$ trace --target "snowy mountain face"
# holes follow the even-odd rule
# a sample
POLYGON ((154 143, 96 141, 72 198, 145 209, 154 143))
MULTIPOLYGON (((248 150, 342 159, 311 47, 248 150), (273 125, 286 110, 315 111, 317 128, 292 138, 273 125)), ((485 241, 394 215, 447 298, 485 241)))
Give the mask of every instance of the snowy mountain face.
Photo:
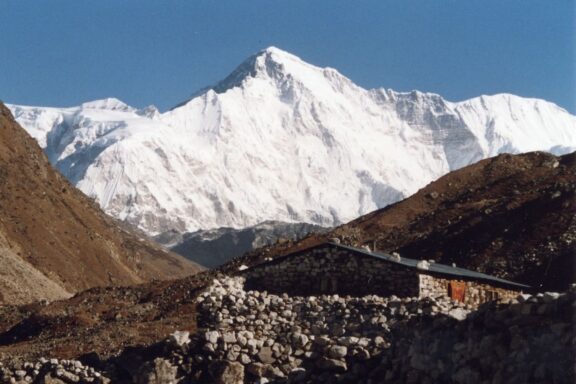
POLYGON ((505 94, 480 97, 457 103, 449 102, 438 95, 418 92, 400 93, 384 89, 364 90, 332 68, 318 68, 276 48, 269 48, 248 59, 223 81, 170 111, 161 114, 153 107, 137 110, 115 99, 96 101, 73 108, 50 108, 9 105, 16 118, 39 142, 54 165, 86 194, 93 196, 108 213, 137 226, 151 235, 170 230, 185 232, 222 227, 244 228, 268 220, 312 223, 324 226, 333 226, 406 197, 443 174, 471 163, 503 152, 514 153, 541 150, 561 154, 576 150, 576 118, 552 103, 505 94))

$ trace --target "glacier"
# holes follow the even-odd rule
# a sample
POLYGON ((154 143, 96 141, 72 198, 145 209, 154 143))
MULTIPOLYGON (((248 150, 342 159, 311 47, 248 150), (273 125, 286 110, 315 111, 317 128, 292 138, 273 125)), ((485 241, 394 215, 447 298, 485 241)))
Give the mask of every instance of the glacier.
POLYGON ((181 233, 220 227, 245 228, 266 221, 305 222, 323 226, 334 226, 407 197, 438 177, 484 158, 507 152, 548 151, 559 155, 576 150, 576 117, 553 103, 506 94, 479 97, 459 102, 450 102, 435 93, 398 92, 388 89, 362 89, 333 68, 319 68, 277 48, 270 47, 249 58, 221 82, 198 93, 191 99, 164 113, 152 106, 139 110, 113 98, 85 103, 78 107, 60 108, 8 105, 18 122, 38 141, 53 165, 82 191, 96 200, 107 213, 140 228, 151 236, 171 230, 181 233))

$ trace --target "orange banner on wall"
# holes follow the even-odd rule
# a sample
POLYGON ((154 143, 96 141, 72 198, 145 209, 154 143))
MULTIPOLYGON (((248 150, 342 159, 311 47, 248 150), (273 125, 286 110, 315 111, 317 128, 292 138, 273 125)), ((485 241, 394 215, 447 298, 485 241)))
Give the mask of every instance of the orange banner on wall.
POLYGON ((450 281, 449 288, 449 295, 452 299, 463 302, 465 298, 466 284, 465 282, 457 281, 450 281))

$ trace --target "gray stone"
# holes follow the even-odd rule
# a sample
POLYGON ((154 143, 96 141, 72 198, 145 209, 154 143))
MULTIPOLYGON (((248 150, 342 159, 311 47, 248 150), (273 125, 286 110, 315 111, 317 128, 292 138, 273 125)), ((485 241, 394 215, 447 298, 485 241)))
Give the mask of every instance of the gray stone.
POLYGON ((338 345, 334 345, 328 348, 328 355, 330 358, 337 359, 343 358, 347 355, 348 351, 347 347, 338 345))
POLYGON ((139 384, 176 384, 177 367, 172 365, 169 361, 161 358, 156 358, 154 361, 145 363, 137 374, 136 383, 139 384))
POLYGON ((213 383, 218 384, 243 384, 245 375, 244 370, 244 366, 238 362, 220 361, 216 361, 209 365, 209 372, 213 379, 213 383))
POLYGON ((345 336, 347 337, 342 337, 338 339, 338 343, 347 347, 349 347, 355 345, 359 342, 359 338, 358 337, 350 336, 345 336))
POLYGON ((205 339, 205 340, 212 344, 216 344, 217 343, 220 336, 219 332, 217 331, 208 331, 204 333, 205 339))
POLYGON ((190 332, 186 331, 175 331, 170 335, 169 339, 171 343, 177 346, 181 347, 189 343, 190 341, 190 332))
POLYGON ((232 349, 231 349, 227 352, 226 357, 226 359, 230 361, 236 361, 238 358, 240 354, 239 352, 232 349))
POLYGON ((251 363, 252 360, 251 359, 246 353, 242 353, 240 356, 239 360, 242 364, 246 365, 251 363))
POLYGON ((24 370, 16 370, 14 373, 16 377, 20 378, 18 379, 22 379, 26 376, 27 372, 24 370))
POLYGON ((238 341, 234 332, 225 332, 222 334, 222 338, 224 342, 229 344, 231 343, 235 343, 238 341))
POLYGON ((332 340, 326 336, 319 336, 314 339, 314 344, 316 344, 322 347, 330 345, 332 342, 332 340))
POLYGON ((461 308, 454 308, 448 312, 448 315, 456 319, 457 320, 463 320, 467 317, 468 313, 469 312, 461 308))
POLYGON ((67 384, 66 382, 55 376, 51 373, 47 373, 49 374, 45 375, 41 382, 44 384, 67 384))
POLYGON ((306 381, 308 375, 306 369, 299 367, 300 368, 295 368, 290 371, 288 375, 288 383, 301 383, 306 381))
POLYGON ((264 376, 267 369, 267 367, 265 364, 256 362, 252 362, 246 366, 246 372, 247 372, 257 377, 259 377, 264 376))
POLYGON ((300 333, 301 334, 297 334, 293 335, 293 345, 298 348, 303 348, 308 344, 309 340, 308 336, 300 333))
POLYGON ((376 336, 374 339, 374 343, 376 347, 380 347, 386 343, 385 339, 384 338, 380 336, 376 336))
POLYGON ((358 359, 361 360, 366 360, 370 359, 370 352, 367 350, 363 348, 359 348, 356 352, 354 356, 358 359))
POLYGON ((320 369, 330 371, 342 373, 346 371, 347 370, 347 366, 345 362, 340 360, 332 359, 330 359, 323 357, 316 362, 316 366, 320 369))
POLYGON ((272 348, 266 346, 261 348, 261 349, 258 353, 258 357, 261 362, 265 364, 271 364, 275 362, 277 360, 273 357, 273 353, 272 348))

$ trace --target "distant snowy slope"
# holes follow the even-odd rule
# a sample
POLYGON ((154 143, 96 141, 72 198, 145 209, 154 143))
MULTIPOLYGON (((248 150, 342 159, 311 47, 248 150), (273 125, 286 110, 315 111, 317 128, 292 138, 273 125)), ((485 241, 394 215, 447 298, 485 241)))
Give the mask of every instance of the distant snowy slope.
POLYGON ((9 105, 18 120, 41 144, 52 162, 85 193, 96 198, 107 212, 138 226, 152 235, 172 229, 183 232, 222 227, 244 228, 267 220, 312 223, 325 226, 336 225, 405 197, 449 171, 502 152, 551 151, 558 155, 576 150, 576 118, 552 103, 509 95, 484 96, 458 103, 448 102, 438 95, 418 92, 400 93, 384 89, 364 90, 333 69, 315 67, 277 48, 268 48, 247 60, 222 82, 162 115, 152 107, 138 111, 113 98, 64 109, 9 105))

